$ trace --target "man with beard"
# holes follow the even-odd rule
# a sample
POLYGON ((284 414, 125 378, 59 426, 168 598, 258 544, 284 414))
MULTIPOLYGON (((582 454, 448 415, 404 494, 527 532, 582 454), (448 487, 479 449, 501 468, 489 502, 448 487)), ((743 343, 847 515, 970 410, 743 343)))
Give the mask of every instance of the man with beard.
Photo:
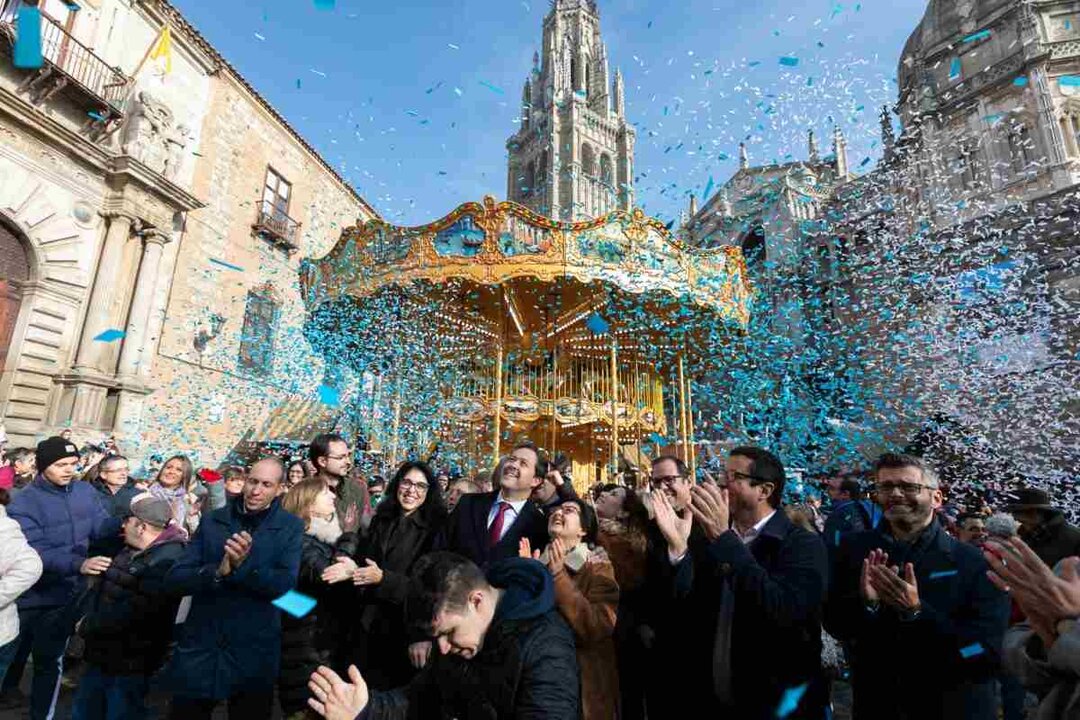
POLYGON ((463 555, 481 567, 496 561, 517 556, 520 539, 527 538, 533 548, 545 547, 548 539, 546 517, 529 498, 549 473, 548 463, 537 447, 529 441, 523 441, 500 463, 496 490, 489 493, 465 495, 461 498, 443 533, 436 542, 436 547, 463 555))
POLYGON ((995 720, 997 716, 996 678, 999 673, 1000 650, 1010 611, 1007 597, 993 586, 987 575, 988 566, 977 548, 949 536, 934 517, 943 500, 937 475, 920 457, 886 453, 874 463, 875 498, 885 511, 878 528, 844 538, 836 554, 825 616, 825 629, 851 647, 855 720, 896 720, 960 718, 967 720, 995 720))
POLYGON ((351 476, 352 454, 347 442, 339 435, 330 433, 317 435, 311 442, 309 448, 309 458, 316 470, 316 474, 336 495, 335 508, 338 519, 344 532, 356 532, 360 527, 361 520, 366 510, 362 491, 351 476))

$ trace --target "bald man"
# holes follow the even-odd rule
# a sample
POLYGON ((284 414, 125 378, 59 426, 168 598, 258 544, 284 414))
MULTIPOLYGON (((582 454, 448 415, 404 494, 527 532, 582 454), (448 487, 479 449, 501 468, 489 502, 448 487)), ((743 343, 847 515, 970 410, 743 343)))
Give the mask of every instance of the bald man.
POLYGON ((178 632, 178 644, 170 670, 164 676, 171 680, 173 696, 169 717, 179 719, 210 718, 217 704, 226 700, 230 719, 271 717, 274 684, 278 675, 280 648, 280 611, 270 603, 297 585, 304 522, 280 507, 279 495, 287 470, 276 457, 257 461, 247 474, 242 494, 203 520, 185 553, 166 578, 166 583, 175 594, 192 596, 190 613, 178 632))

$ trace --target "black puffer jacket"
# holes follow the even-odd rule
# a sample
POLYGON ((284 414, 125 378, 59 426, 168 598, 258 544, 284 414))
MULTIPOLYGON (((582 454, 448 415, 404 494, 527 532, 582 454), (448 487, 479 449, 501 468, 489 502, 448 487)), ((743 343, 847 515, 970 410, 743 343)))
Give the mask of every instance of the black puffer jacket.
POLYGON ((547 569, 535 560, 512 558, 492 564, 486 573, 489 582, 504 591, 479 653, 469 661, 456 656, 433 653, 431 662, 407 687, 389 692, 373 691, 368 707, 360 715, 361 720, 407 720, 411 718, 435 718, 465 720, 577 720, 580 716, 580 683, 573 632, 555 608, 553 580, 547 569))
POLYGON ((348 611, 346 606, 351 594, 352 584, 350 580, 328 586, 321 578, 323 571, 335 562, 335 558, 342 553, 341 546, 354 540, 350 535, 343 536, 335 547, 309 534, 305 534, 302 539, 301 559, 297 591, 316 599, 318 605, 301 619, 282 613, 281 660, 278 682, 278 690, 281 706, 287 716, 306 708, 309 695, 307 684, 310 676, 319 665, 333 666, 338 646, 344 635, 344 621, 348 611))
POLYGON ((154 544, 142 551, 127 547, 118 554, 92 590, 86 615, 81 623, 79 633, 85 640, 85 660, 109 675, 149 675, 157 671, 162 664, 171 638, 180 597, 164 591, 162 580, 183 552, 186 536, 181 529, 170 527, 164 530, 154 544))

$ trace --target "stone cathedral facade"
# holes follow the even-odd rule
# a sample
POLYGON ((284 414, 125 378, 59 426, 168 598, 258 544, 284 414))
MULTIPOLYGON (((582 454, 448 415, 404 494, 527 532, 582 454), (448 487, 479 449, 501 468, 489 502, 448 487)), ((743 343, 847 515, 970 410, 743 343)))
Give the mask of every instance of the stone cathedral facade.
POLYGON ((620 70, 611 77, 606 47, 601 37, 599 13, 594 0, 555 0, 543 24, 542 50, 534 55, 534 66, 523 86, 520 128, 508 141, 508 198, 554 219, 569 221, 595 217, 615 209, 629 210, 634 201, 633 183, 635 130, 626 122, 624 84, 620 70))

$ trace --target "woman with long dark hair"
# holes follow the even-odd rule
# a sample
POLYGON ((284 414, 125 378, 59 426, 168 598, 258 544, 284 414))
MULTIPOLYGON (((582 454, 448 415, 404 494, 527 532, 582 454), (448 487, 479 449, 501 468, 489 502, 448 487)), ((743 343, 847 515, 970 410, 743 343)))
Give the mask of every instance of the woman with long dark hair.
POLYGON ((407 596, 408 576, 415 562, 432 549, 432 543, 446 521, 447 513, 432 471, 425 463, 410 461, 402 464, 391 480, 370 524, 367 535, 356 557, 356 569, 351 576, 363 604, 357 619, 353 662, 365 670, 365 679, 374 689, 390 689, 405 684, 425 661, 431 647, 424 636, 407 632, 403 607, 407 596))

